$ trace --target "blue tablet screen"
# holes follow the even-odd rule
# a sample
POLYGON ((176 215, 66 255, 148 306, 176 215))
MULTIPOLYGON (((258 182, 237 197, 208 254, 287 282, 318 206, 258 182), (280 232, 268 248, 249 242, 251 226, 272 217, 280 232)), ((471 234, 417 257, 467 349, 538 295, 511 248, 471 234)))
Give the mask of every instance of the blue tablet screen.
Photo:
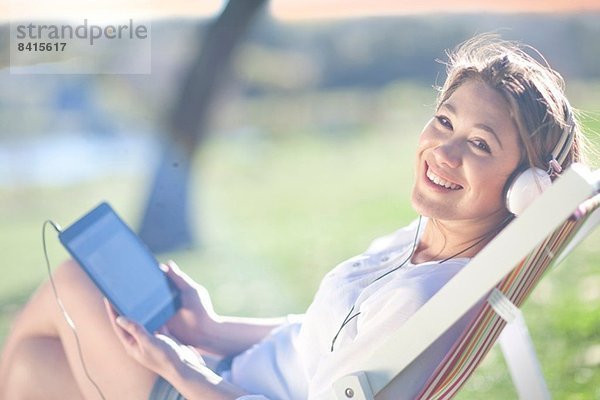
POLYGON ((176 292, 169 281, 158 267, 158 262, 137 236, 112 210, 109 206, 104 203, 61 233, 61 241, 105 295, 116 307, 120 313, 144 325, 151 330, 158 328, 157 324, 161 324, 176 311, 176 292))

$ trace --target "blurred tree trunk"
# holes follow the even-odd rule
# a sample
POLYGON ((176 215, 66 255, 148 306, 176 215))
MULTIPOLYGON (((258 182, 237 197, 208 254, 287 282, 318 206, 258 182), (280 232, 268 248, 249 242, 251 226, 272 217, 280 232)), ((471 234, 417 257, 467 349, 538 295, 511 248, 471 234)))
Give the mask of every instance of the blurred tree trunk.
POLYGON ((189 216, 190 177, 193 160, 199 146, 206 135, 209 119, 208 113, 212 99, 226 76, 233 49, 240 43, 252 20, 266 0, 230 0, 221 14, 209 28, 202 46, 182 83, 180 94, 167 123, 168 136, 159 166, 150 191, 139 232, 140 236, 153 252, 163 252, 192 247, 195 243, 189 216))

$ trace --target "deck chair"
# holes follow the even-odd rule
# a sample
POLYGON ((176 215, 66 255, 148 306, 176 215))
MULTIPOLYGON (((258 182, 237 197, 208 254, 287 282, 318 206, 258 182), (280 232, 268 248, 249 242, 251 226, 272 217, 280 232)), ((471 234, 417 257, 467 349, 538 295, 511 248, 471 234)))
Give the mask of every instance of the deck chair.
POLYGON ((508 327, 501 340, 502 348, 520 399, 543 399, 549 396, 518 307, 524 302, 549 266, 557 263, 600 223, 599 171, 593 173, 580 165, 573 165, 520 216, 513 221, 466 266, 425 304, 386 342, 377 344, 361 353, 355 364, 342 366, 334 382, 329 398, 341 400, 398 399, 393 394, 396 377, 450 327, 475 305, 481 304, 475 315, 422 389, 417 399, 450 399, 455 395, 492 347, 508 322, 508 327), (526 384, 518 378, 526 375, 526 384))

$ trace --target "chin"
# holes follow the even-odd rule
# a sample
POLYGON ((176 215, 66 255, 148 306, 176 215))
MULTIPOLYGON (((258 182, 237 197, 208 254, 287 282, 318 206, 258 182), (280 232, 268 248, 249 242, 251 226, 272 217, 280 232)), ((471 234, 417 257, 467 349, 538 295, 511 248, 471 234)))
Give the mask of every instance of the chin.
POLYGON ((455 219, 455 212, 448 207, 444 205, 434 203, 429 199, 416 191, 413 191, 411 198, 411 204, 413 209, 420 215, 428 218, 441 219, 455 219))

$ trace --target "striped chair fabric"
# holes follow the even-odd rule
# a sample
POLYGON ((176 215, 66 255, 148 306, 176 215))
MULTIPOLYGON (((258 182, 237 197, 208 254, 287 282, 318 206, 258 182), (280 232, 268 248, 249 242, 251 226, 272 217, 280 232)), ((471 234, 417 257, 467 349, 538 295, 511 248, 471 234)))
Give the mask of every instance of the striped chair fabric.
MULTIPOLYGON (((494 310, 489 303, 485 302, 474 318, 472 323, 464 330, 460 338, 455 344, 431 377, 417 399, 451 399, 467 380, 495 343, 506 323, 494 310)), ((581 205, 571 217, 548 237, 503 279, 495 288, 502 292, 515 306, 520 307, 540 280, 543 275, 557 258, 587 219, 600 205, 600 195, 599 193, 581 205)))

